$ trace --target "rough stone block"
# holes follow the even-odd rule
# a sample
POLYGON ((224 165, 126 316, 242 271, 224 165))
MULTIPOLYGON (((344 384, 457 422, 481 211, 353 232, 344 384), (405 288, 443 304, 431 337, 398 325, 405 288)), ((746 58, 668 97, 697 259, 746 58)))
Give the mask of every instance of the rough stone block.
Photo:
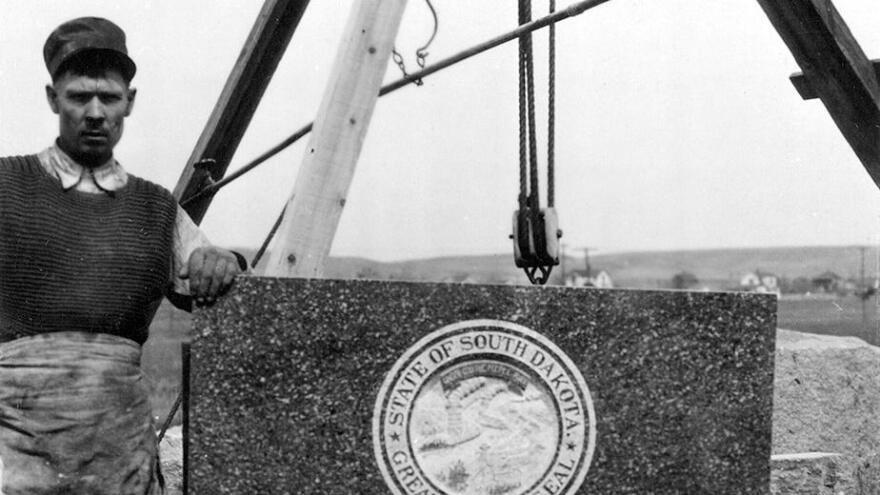
POLYGON ((644 291, 258 278, 242 279, 233 293, 217 306, 196 316, 191 366, 188 475, 192 494, 282 493, 507 493, 768 493, 776 297, 755 294, 644 291))
POLYGON ((182 430, 179 426, 177 427, 169 428, 159 445, 160 452, 159 453, 162 473, 165 483, 165 495, 182 495, 183 476, 182 459, 183 455, 182 450, 183 439, 182 430))
POLYGON ((839 337, 808 334, 779 329, 777 346, 773 428, 774 454, 798 452, 836 452, 855 459, 880 452, 880 380, 880 349, 854 337, 839 337))
POLYGON ((771 495, 836 495, 842 492, 840 485, 841 458, 840 454, 815 452, 811 453, 787 454, 773 455, 771 459, 771 495))
POLYGON ((775 369, 773 428, 773 454, 797 452, 835 452, 842 455, 837 461, 838 480, 835 493, 871 494, 880 493, 880 470, 877 459, 880 448, 880 382, 876 379, 880 374, 880 348, 868 344, 858 338, 816 335, 780 329, 777 335, 777 351, 775 369))

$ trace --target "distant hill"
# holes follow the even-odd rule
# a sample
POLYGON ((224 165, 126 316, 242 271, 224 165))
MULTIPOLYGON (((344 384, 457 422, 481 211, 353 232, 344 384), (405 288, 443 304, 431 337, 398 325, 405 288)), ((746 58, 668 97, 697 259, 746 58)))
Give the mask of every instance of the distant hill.
MULTIPOLYGON (((625 253, 591 256, 593 265, 609 272, 615 280, 666 280, 681 271, 691 272, 702 280, 738 280, 743 274, 757 269, 790 279, 801 277, 811 278, 827 271, 832 271, 845 278, 858 278, 860 273, 861 253, 859 246, 835 246, 831 247, 800 247, 721 249, 682 251, 625 253)), ((865 248, 865 276, 871 279, 877 270, 877 248, 865 248)))
MULTIPOLYGON (((757 269, 790 279, 801 277, 810 278, 830 270, 844 277, 858 278, 860 272, 861 252, 858 246, 751 248, 613 253, 590 255, 593 270, 605 270, 612 276, 617 286, 646 288, 664 287, 677 272, 690 271, 702 281, 713 281, 722 286, 726 281, 735 282, 744 274, 757 269)), ((424 281, 467 282, 497 284, 514 283, 528 284, 525 274, 514 266, 511 254, 445 257, 393 262, 380 262, 356 257, 334 257, 329 260, 325 272, 327 278, 358 278, 424 281)), ((872 279, 878 267, 878 248, 865 248, 865 276, 872 279)), ((583 270, 584 257, 566 257, 565 270, 583 270)), ((559 283, 563 268, 554 267, 550 283, 559 283)))
MULTIPOLYGON (((383 262, 357 257, 331 257, 327 262, 324 274, 326 278, 348 279, 355 278, 414 281, 466 281, 485 283, 506 283, 518 279, 521 273, 514 265, 512 255, 498 255, 446 257, 390 262, 383 262)), ((252 251, 245 249, 240 251, 250 260, 253 256, 252 251)), ((260 265, 268 258, 268 254, 262 258, 260 265)), ((527 279, 522 275, 522 282, 527 283, 527 279)))

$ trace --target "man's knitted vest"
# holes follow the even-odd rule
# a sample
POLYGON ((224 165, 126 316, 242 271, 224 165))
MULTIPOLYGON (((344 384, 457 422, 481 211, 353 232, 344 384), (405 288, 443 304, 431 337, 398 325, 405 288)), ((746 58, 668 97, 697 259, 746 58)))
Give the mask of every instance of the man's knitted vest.
POLYGON ((63 331, 96 332, 118 335, 143 343, 147 337, 149 324, 170 279, 173 233, 177 205, 167 190, 132 175, 124 187, 110 194, 89 194, 72 189, 64 191, 58 181, 44 170, 36 156, 32 156, 0 158, 0 342, 34 334, 63 331))

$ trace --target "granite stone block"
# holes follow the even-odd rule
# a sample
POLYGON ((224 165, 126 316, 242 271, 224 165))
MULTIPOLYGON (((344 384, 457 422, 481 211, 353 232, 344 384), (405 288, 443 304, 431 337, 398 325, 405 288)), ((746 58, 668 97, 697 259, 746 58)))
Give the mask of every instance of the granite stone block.
MULTIPOLYGON (((218 305, 197 314, 191 356, 187 467, 190 493, 206 494, 559 493, 769 493, 776 297, 760 294, 617 290, 246 277, 218 305), (454 339, 474 341, 462 322, 493 321, 520 334, 523 360, 479 354, 465 356, 440 379, 420 385, 436 395, 471 386, 475 398, 491 384, 506 384, 492 393, 521 400, 499 410, 484 394, 478 424, 458 416, 454 432, 424 443, 431 430, 430 393, 418 392, 408 415, 426 424, 406 423, 412 442, 422 442, 421 449, 472 444, 471 457, 436 475, 423 455, 417 470, 401 473, 390 489, 382 472, 398 470, 387 454, 398 434, 390 429, 376 437, 377 428, 394 424, 392 387, 408 379, 407 370, 430 374, 422 365, 454 339), (590 390, 574 407, 584 420, 565 418, 569 397, 548 374, 542 383, 538 365, 528 368, 542 341, 561 352, 559 367, 569 364, 590 390), (509 435, 505 445, 537 438, 555 442, 556 452, 532 444, 532 454, 554 459, 546 478, 525 478, 517 455, 487 456, 496 447, 488 441, 509 427, 513 418, 526 434, 509 435), (578 442, 568 442, 569 424, 587 439, 577 471, 587 471, 581 485, 552 470, 571 465, 562 456, 578 442), (540 412, 554 410, 560 421, 542 419, 540 412), (527 411, 527 388, 537 391, 527 411), (492 466, 492 482, 481 467, 492 466), (588 409, 595 429, 586 428, 588 409), (411 472, 420 480, 404 485, 411 472), (429 341, 439 332, 447 341, 429 341)), ((448 402, 441 420, 452 423, 448 402)), ((420 455, 411 443, 408 451, 414 459, 420 455)))

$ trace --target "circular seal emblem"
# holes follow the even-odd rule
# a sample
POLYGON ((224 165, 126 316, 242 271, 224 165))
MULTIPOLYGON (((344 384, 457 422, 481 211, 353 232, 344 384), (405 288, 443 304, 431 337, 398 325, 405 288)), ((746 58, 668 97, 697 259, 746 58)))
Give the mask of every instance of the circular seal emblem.
POLYGON ((461 494, 523 495, 535 493, 574 494, 583 482, 590 464, 595 446, 595 418, 590 392, 580 372, 559 348, 537 332, 513 323, 494 320, 471 320, 450 325, 430 333, 406 351, 386 376, 376 401, 373 418, 373 440, 376 459, 387 485, 396 495, 461 494))

